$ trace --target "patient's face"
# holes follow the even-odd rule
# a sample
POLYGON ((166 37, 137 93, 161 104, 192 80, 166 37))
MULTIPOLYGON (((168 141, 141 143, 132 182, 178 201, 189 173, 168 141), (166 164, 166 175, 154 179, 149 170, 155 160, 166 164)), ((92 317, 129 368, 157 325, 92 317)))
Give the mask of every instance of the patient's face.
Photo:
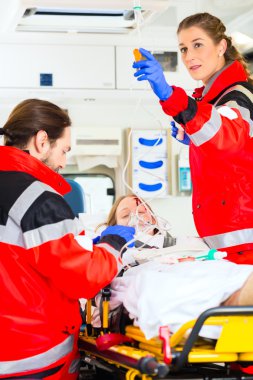
MULTIPOLYGON (((130 225, 131 223, 131 215, 138 216, 134 218, 137 222, 139 227, 145 228, 148 224, 155 224, 155 221, 151 213, 151 212, 145 205, 141 204, 141 202, 138 198, 132 197, 127 197, 122 200, 119 204, 116 211, 116 220, 117 224, 124 225, 130 225)), ((136 227, 138 226, 134 225, 132 226, 136 227)), ((152 232, 153 234, 153 229, 152 232)))

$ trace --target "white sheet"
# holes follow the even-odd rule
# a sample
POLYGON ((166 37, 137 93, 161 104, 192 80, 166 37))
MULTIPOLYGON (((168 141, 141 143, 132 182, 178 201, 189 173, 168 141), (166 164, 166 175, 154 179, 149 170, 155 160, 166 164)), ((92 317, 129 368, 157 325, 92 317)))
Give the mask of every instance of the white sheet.
MULTIPOLYGON (((140 326, 146 337, 148 339, 158 335, 159 327, 165 325, 169 325, 172 331, 176 331, 183 323, 196 318, 204 311, 209 308, 218 306, 229 297, 232 293, 241 288, 248 277, 253 271, 253 266, 247 265, 237 265, 224 260, 216 261, 201 261, 185 262, 172 265, 168 265, 152 261, 130 269, 126 272, 124 276, 113 280, 112 285, 112 296, 114 305, 122 302, 134 320, 135 324, 140 326)), ((206 331, 202 331, 202 335, 214 338, 218 337, 219 331, 210 327, 206 331)))

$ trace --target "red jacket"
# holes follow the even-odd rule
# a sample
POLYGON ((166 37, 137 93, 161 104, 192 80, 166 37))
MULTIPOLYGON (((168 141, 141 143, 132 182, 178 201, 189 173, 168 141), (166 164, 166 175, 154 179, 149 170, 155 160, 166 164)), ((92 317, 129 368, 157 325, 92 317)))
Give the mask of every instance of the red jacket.
POLYGON ((82 232, 82 227, 70 208, 61 196, 71 189, 63 178, 34 157, 18 149, 11 147, 0 147, 0 304, 0 376, 31 369, 30 365, 34 368, 51 364, 72 350, 73 344, 73 334, 79 331, 81 322, 78 298, 91 298, 114 278, 122 267, 119 252, 106 242, 93 246, 93 251, 86 250, 74 238, 82 232))
POLYGON ((187 96, 183 89, 174 87, 173 95, 167 100, 161 103, 163 110, 181 124, 190 138, 190 163, 193 187, 192 203, 194 219, 197 231, 210 247, 223 250, 231 253, 253 249, 253 134, 252 86, 246 82, 247 78, 243 67, 238 61, 234 61, 221 72, 205 90, 206 94, 197 101, 187 96))

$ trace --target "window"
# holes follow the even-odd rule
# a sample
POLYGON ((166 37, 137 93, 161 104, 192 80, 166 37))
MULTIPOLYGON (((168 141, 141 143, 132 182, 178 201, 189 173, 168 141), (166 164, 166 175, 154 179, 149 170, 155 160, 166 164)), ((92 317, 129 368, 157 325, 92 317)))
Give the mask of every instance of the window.
POLYGON ((101 214, 108 215, 114 201, 114 195, 115 193, 113 180, 109 176, 97 174, 65 174, 64 176, 67 180, 67 178, 72 179, 79 183, 82 187, 84 191, 85 196, 86 212, 89 214, 101 214))

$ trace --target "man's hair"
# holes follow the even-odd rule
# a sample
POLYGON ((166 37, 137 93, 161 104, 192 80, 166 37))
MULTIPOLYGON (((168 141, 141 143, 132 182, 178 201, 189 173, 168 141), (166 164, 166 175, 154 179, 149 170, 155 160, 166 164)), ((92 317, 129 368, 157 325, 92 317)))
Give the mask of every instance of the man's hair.
POLYGON ((17 147, 21 149, 25 149, 31 138, 37 134, 40 130, 44 130, 47 134, 50 142, 52 144, 59 138, 61 137, 65 128, 71 126, 71 121, 66 111, 65 111, 56 105, 48 101, 37 99, 27 99, 18 104, 13 110, 3 128, 4 130, 4 139, 5 145, 17 147))

